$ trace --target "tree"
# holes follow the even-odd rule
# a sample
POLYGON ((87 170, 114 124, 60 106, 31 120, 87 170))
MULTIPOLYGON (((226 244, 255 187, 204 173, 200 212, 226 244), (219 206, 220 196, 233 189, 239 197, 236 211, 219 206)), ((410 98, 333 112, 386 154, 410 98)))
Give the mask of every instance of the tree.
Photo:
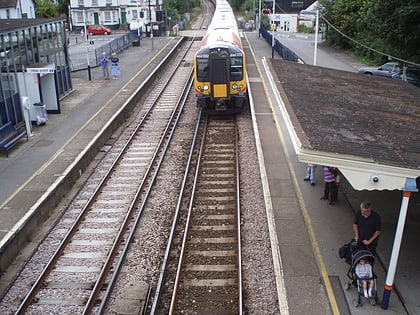
POLYGON ((380 63, 385 61, 389 55, 416 63, 420 63, 420 52, 418 48, 420 44, 420 4, 419 0, 407 0, 403 2, 396 0, 336 0, 332 1, 328 0, 321 0, 325 10, 323 14, 327 19, 331 23, 341 32, 353 39, 373 49, 373 50, 367 49, 361 45, 347 39, 342 35, 330 28, 327 35, 328 41, 332 44, 339 47, 354 50, 359 56, 364 56, 376 63, 380 63), (379 51, 383 54, 373 51, 375 50, 379 51))
POLYGON ((66 15, 64 16, 69 17, 69 12, 68 10, 70 2, 69 0, 58 0, 57 2, 57 6, 59 15, 66 15))
POLYGON ((49 0, 37 0, 36 3, 36 17, 39 18, 47 18, 58 17, 58 8, 56 4, 49 0))
POLYGON ((389 54, 403 59, 407 59, 413 62, 420 63, 420 53, 419 49, 420 45, 420 2, 417 0, 400 1, 394 0, 381 1, 377 0, 370 0, 370 10, 359 20, 360 30, 365 36, 371 32, 378 38, 383 40, 383 44, 377 43, 379 47, 383 46, 389 54), (373 24, 372 21, 378 21, 373 24))
POLYGON ((191 9, 195 7, 200 5, 200 1, 198 0, 166 0, 166 6, 167 10, 175 10, 181 14, 183 14, 187 12, 191 9))

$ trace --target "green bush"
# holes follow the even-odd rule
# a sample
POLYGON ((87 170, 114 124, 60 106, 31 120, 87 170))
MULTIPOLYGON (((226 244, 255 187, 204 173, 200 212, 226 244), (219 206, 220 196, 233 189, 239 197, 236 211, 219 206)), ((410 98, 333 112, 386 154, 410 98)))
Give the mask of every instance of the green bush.
POLYGON ((298 33, 315 33, 315 32, 314 28, 310 27, 307 26, 303 24, 299 24, 297 29, 298 33))

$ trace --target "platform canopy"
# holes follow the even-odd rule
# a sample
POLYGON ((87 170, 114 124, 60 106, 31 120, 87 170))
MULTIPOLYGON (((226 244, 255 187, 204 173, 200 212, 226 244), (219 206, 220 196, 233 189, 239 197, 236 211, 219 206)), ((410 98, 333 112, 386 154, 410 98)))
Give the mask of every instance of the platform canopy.
POLYGON ((355 190, 392 190, 417 191, 416 182, 420 176, 420 88, 400 80, 365 75, 290 62, 275 59, 269 61, 269 66, 276 75, 273 79, 278 95, 278 101, 299 161, 338 167, 355 190))

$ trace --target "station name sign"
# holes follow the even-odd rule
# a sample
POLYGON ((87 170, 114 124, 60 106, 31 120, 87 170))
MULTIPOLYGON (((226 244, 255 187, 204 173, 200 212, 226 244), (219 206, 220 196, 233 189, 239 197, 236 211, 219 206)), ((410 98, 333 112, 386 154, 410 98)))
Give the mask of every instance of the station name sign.
POLYGON ((27 73, 32 74, 45 74, 54 73, 55 71, 54 67, 45 67, 43 68, 27 68, 26 71, 27 73))

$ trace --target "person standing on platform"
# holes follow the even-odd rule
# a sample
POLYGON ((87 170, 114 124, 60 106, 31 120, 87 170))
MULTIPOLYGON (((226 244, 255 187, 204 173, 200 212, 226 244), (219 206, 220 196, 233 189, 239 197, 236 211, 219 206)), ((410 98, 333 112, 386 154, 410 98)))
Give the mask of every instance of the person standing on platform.
POLYGON ((116 80, 119 78, 120 74, 119 59, 116 54, 117 53, 113 53, 111 57, 111 72, 114 80, 116 80))
POLYGON ((338 187, 336 184, 336 175, 337 169, 334 167, 327 166, 323 166, 324 174, 325 187, 324 188, 324 195, 319 199, 324 200, 329 200, 329 205, 333 205, 337 203, 338 197, 338 187))
POLYGON ((304 181, 310 181, 311 185, 314 186, 316 181, 315 178, 315 173, 316 165, 311 163, 308 163, 307 167, 307 171, 306 175, 304 179, 304 181))
POLYGON ((94 40, 91 38, 94 36, 89 37, 89 34, 86 35, 86 36, 89 41, 90 46, 91 45, 94 45, 94 40))
POLYGON ((381 220, 380 215, 372 210, 371 203, 368 201, 363 201, 360 206, 360 211, 356 214, 354 219, 353 226, 354 238, 357 243, 363 243, 372 254, 376 256, 376 250, 379 240, 379 236, 381 232, 381 220))
POLYGON ((103 52, 101 57, 100 59, 104 77, 105 80, 109 80, 109 74, 108 65, 109 59, 105 52, 103 52))

